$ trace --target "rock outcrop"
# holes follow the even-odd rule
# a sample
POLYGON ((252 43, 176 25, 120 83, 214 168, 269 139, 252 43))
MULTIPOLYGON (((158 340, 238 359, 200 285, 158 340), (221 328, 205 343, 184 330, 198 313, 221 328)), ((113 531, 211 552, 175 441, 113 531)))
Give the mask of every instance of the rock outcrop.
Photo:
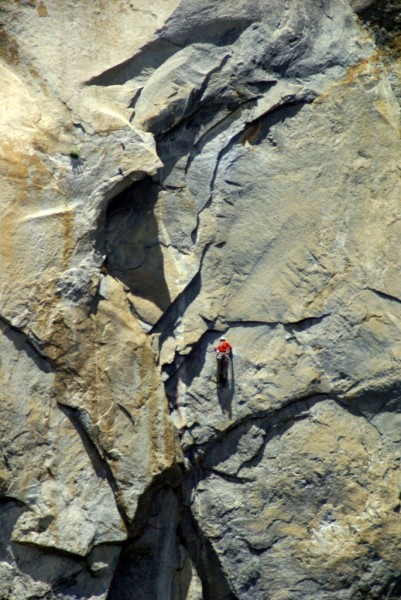
POLYGON ((401 473, 401 375, 400 199, 401 1, 364 0, 224 0, 116 0, 4 0, 0 4, 1 143, 0 328, 1 491, 0 598, 6 600, 50 599, 123 600, 339 600, 399 598, 401 594, 401 473), (214 345, 223 333, 234 346, 227 387, 216 387, 214 345))

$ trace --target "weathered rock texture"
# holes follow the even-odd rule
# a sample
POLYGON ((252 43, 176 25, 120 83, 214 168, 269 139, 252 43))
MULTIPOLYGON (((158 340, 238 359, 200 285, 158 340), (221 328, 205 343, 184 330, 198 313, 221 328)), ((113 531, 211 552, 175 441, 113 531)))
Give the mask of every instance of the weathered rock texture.
POLYGON ((327 0, 3 0, 0 4, 0 224, 0 428, 0 600, 176 600, 359 600, 401 597, 401 340, 401 186, 400 181, 401 1, 327 0), (223 332, 235 347, 227 387, 216 389, 213 346, 223 332))

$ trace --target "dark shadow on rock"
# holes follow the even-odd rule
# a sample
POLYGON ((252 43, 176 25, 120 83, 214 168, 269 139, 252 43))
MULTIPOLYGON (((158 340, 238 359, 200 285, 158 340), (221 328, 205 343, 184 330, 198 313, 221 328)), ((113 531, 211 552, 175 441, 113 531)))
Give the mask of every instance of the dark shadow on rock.
MULTIPOLYGON (((34 581, 41 582, 49 585, 49 592, 40 598, 78 598, 83 600, 92 598, 96 595, 103 597, 108 591, 116 558, 112 558, 110 566, 106 573, 96 574, 92 573, 88 565, 90 561, 55 549, 41 548, 12 542, 11 545, 15 563, 22 574, 29 577, 34 581)), ((104 545, 105 553, 110 555, 118 553, 118 547, 104 545)))
POLYGON ((372 386, 353 391, 348 397, 343 397, 339 398, 334 395, 332 395, 334 401, 355 416, 363 416, 365 419, 370 420, 379 414, 384 412, 396 414, 401 412, 400 400, 401 390, 401 382, 397 380, 395 381, 384 382, 376 389, 372 386))
POLYGON ((230 387, 226 387, 218 386, 218 398, 223 414, 226 414, 230 418, 232 418, 232 407, 234 395, 234 387, 233 385, 230 387))
POLYGON ((106 214, 105 239, 106 265, 109 273, 123 282, 133 294, 149 301, 155 305, 163 312, 169 307, 171 300, 165 277, 163 256, 159 236, 158 224, 155 212, 155 206, 158 199, 159 186, 147 177, 122 192, 111 201, 106 214))
MULTIPOLYGON (((397 37, 401 30, 401 0, 388 0, 385 2, 381 0, 373 0, 370 2, 354 2, 354 8, 365 25, 370 29, 374 36, 377 46, 391 46, 394 38, 397 37)), ((399 53, 399 45, 397 42, 395 45, 399 53)))
POLYGON ((109 591, 108 600, 130 600, 134 597, 143 600, 161 598, 164 592, 166 598, 186 598, 189 582, 182 578, 180 559, 180 550, 176 532, 180 514, 179 500, 181 481, 181 470, 175 466, 155 477, 151 484, 139 498, 135 517, 128 531, 128 539, 124 545, 119 560, 109 591))
POLYGON ((110 68, 86 81, 86 85, 90 86, 94 85, 105 87, 113 85, 122 85, 146 73, 151 73, 156 70, 174 54, 179 51, 188 44, 209 42, 221 46, 233 43, 250 24, 253 20, 248 17, 221 18, 216 22, 211 24, 209 19, 203 26, 191 26, 190 20, 183 15, 179 15, 176 10, 159 33, 159 37, 150 41, 140 48, 136 54, 125 61, 110 68), (174 24, 174 18, 176 14, 178 23, 174 24))
POLYGON ((164 313, 153 327, 151 331, 152 334, 160 334, 159 339, 159 349, 168 338, 174 334, 174 330, 178 321, 198 295, 201 289, 201 282, 200 275, 198 272, 182 292, 182 293, 177 296, 170 306, 168 311, 164 313))
MULTIPOLYGON (((280 437, 284 431, 293 426, 294 423, 302 419, 308 418, 310 409, 315 405, 324 401, 330 400, 329 396, 319 394, 303 398, 295 399, 287 404, 275 409, 268 409, 264 411, 252 412, 233 422, 230 426, 223 430, 216 433, 207 443, 202 445, 202 455, 208 458, 204 460, 204 465, 210 469, 214 467, 219 463, 222 452, 226 458, 236 453, 237 446, 241 437, 248 432, 250 427, 254 425, 265 431, 265 444, 276 436, 280 437), (217 451, 217 461, 214 457, 217 451)), ((259 453, 248 464, 253 466, 257 465, 260 459, 259 453)))
POLYGON ((78 176, 83 173, 84 163, 83 159, 78 156, 70 156, 71 166, 74 176, 74 177, 78 177, 78 176))
POLYGON ((6 560, 7 556, 7 544, 11 538, 11 535, 15 525, 20 516, 29 509, 27 505, 15 498, 9 496, 0 498, 0 561, 6 560))
POLYGON ((92 85, 105 87, 115 85, 124 85, 125 83, 138 77, 144 72, 149 71, 150 73, 166 61, 181 48, 167 40, 157 39, 149 42, 142 47, 136 54, 125 61, 110 68, 88 80, 85 85, 92 86, 92 85))
POLYGON ((197 572, 202 582, 202 596, 204 600, 237 600, 226 574, 220 562, 220 559, 214 548, 212 543, 202 531, 197 522, 190 508, 190 503, 189 499, 196 488, 201 474, 199 469, 191 472, 187 478, 183 483, 184 493, 186 497, 182 503, 181 516, 178 528, 178 535, 182 544, 186 549, 197 572))
MULTIPOLYGON (((49 591, 40 598, 72 597, 84 600, 95 596, 103 597, 109 588, 111 575, 114 565, 115 559, 110 561, 110 569, 108 573, 93 575, 88 568, 88 564, 83 558, 71 555, 55 549, 43 548, 29 544, 24 544, 11 540, 13 530, 17 521, 24 512, 29 510, 27 506, 16 498, 8 497, 1 497, 0 502, 0 561, 4 572, 8 565, 10 575, 9 588, 11 595, 15 587, 16 575, 19 571, 21 578, 29 577, 33 582, 40 582, 49 585, 49 591)), ((111 545, 104 545, 105 555, 113 553, 111 545)), ((6 592, 4 585, 4 579, 2 579, 2 593, 6 592)), ((118 551, 118 547, 114 547, 114 556, 118 551)), ((30 599, 35 597, 29 594, 30 599)))
POLYGON ((147 496, 148 503, 141 502, 141 511, 140 520, 143 521, 140 531, 136 536, 131 536, 124 545, 107 598, 111 600, 130 600, 134 597, 145 600, 159 597, 161 581, 166 592, 166 597, 170 597, 170 591, 174 586, 175 575, 178 570, 177 561, 179 551, 177 545, 176 531, 178 515, 176 494, 171 488, 165 487, 147 496))
POLYGON ((31 338, 25 333, 14 327, 0 316, 0 334, 2 334, 13 343, 17 352, 24 352, 34 363, 38 369, 45 373, 51 373, 53 370, 49 360, 41 354, 41 351, 35 340, 31 338))
MULTIPOLYGON (((191 386, 194 380, 204 368, 207 359, 207 355, 210 350, 210 343, 213 333, 207 330, 201 337, 191 351, 185 355, 176 355, 175 361, 165 369, 165 373, 170 377, 165 381, 166 392, 173 406, 175 405, 175 398, 178 382, 182 381, 188 389, 191 386)), ((215 376, 215 372, 213 372, 213 379, 215 376)))
MULTIPOLYGON (((277 145, 272 132, 272 128, 296 117, 299 112, 307 105, 313 101, 314 95, 301 98, 295 95, 288 97, 285 103, 273 110, 268 112, 257 119, 249 126, 256 130, 251 132, 251 143, 256 146, 268 142, 273 148, 277 145)), ((246 131, 243 135, 243 144, 247 139, 248 135, 246 131)))

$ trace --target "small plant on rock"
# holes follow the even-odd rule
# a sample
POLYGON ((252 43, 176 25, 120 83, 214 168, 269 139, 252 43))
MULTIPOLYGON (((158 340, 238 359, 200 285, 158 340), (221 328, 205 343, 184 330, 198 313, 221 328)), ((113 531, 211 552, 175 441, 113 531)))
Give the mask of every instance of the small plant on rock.
POLYGON ((81 155, 79 150, 75 148, 74 148, 70 150, 69 155, 72 159, 76 160, 80 159, 81 155))

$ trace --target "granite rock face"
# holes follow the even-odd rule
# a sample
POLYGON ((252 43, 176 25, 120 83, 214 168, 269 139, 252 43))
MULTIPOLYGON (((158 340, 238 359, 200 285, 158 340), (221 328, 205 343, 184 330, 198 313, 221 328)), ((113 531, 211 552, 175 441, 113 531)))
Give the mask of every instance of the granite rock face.
POLYGON ((0 598, 6 600, 46 599, 127 600, 335 600, 399 598, 401 593, 400 547, 401 366, 400 199, 401 4, 399 0, 383 3, 373 0, 269 0, 166 0, 95 0, 6 0, 0 3, 1 140, 0 145, 0 341, 0 524, 0 598), (216 387, 214 346, 223 333, 234 346, 227 387, 216 387))

